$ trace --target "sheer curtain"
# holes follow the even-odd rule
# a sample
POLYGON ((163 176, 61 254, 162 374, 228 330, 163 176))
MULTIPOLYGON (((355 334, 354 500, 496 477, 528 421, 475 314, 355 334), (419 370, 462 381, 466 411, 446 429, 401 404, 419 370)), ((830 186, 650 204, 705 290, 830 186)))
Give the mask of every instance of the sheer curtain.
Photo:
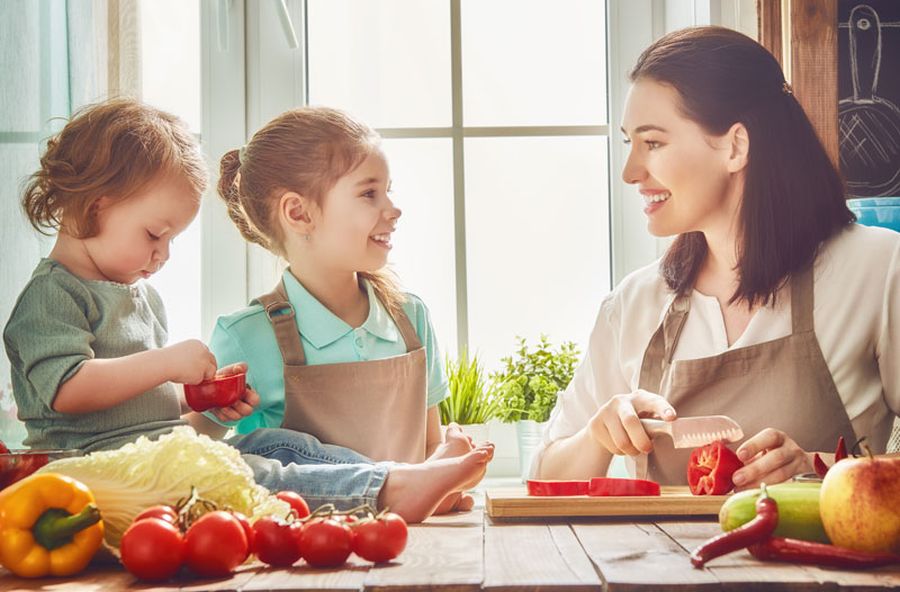
MULTIPOLYGON (((38 166, 40 154, 48 137, 59 131, 73 111, 88 103, 118 95, 140 96, 140 69, 139 0, 3 0, 0 4, 0 103, 0 322, 5 326, 18 294, 27 281, 38 260, 49 252, 54 240, 34 232, 22 213, 19 203, 22 189, 28 177, 38 166)), ((4 350, 0 358, 0 438, 11 447, 20 446, 25 429, 17 419, 10 381, 9 363, 4 350)))

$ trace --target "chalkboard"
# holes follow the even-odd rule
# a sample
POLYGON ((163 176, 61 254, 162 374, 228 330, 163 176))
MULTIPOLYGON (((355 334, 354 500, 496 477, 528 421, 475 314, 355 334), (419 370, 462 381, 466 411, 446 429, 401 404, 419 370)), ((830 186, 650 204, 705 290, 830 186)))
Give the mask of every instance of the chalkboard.
POLYGON ((900 196, 900 0, 840 0, 838 8, 838 54, 839 58, 838 77, 840 165, 850 194, 857 197, 900 196))

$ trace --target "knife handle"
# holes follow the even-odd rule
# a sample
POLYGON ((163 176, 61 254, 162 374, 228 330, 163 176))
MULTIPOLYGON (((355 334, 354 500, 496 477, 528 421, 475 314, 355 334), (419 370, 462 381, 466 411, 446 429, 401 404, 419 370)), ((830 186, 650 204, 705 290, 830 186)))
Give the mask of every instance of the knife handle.
POLYGON ((657 435, 664 434, 672 437, 671 426, 671 422, 657 419, 640 419, 641 423, 648 435, 652 437, 657 435))

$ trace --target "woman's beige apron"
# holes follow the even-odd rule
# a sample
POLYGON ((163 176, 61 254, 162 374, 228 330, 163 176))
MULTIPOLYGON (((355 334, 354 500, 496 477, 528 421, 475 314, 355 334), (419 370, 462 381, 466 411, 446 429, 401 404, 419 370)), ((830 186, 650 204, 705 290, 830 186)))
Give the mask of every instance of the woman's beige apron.
MULTIPOLYGON (((639 388, 663 395, 674 407, 679 417, 724 414, 740 423, 746 439, 766 428, 782 430, 806 451, 833 451, 840 435, 852 443, 857 438, 815 336, 813 314, 813 272, 811 267, 791 279, 791 303, 792 333, 786 337, 704 358, 672 361, 673 353, 690 307, 690 296, 676 297, 651 340, 643 358, 639 388)), ((671 438, 657 437, 648 458, 637 457, 637 473, 664 484, 687 484, 686 470, 691 449, 673 449, 671 438)))
POLYGON ((340 445, 354 450, 374 460, 387 460, 416 463, 425 460, 426 411, 426 353, 409 319, 402 310, 392 316, 406 345, 407 353, 385 359, 307 366, 293 307, 288 300, 283 284, 279 282, 275 290, 256 299, 264 308, 272 325, 284 361, 285 406, 282 427, 311 434, 324 443, 340 445))

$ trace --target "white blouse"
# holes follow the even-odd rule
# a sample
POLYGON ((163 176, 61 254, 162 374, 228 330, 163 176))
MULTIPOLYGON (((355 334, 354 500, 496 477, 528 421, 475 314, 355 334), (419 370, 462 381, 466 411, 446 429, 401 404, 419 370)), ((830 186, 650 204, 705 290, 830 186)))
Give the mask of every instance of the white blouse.
MULTIPOLYGON (((865 435, 873 450, 884 452, 895 416, 900 416, 900 234, 886 229, 853 225, 824 244, 814 264, 814 314, 815 332, 827 364, 857 436, 865 435)), ((566 390, 560 394, 532 464, 532 475, 539 469, 542 453, 551 442, 576 434, 611 396, 637 391, 643 354, 674 296, 658 273, 659 261, 629 274, 602 302, 585 357, 566 390)), ((674 353, 675 360, 700 358, 784 337, 791 333, 790 285, 778 292, 775 304, 758 309, 741 336, 729 347, 723 318, 717 299, 692 291, 691 307, 674 353)))

